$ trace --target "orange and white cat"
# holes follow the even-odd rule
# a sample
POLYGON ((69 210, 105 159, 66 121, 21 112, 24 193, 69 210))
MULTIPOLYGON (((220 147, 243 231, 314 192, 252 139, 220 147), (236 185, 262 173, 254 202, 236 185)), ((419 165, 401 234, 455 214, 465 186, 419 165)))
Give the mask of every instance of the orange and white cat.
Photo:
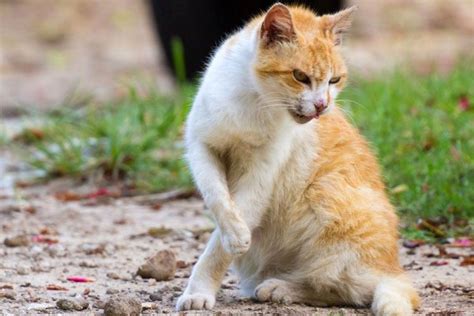
POLYGON ((400 266, 398 258, 397 231, 398 219, 386 195, 377 163, 365 140, 347 120, 335 103, 336 96, 346 83, 347 71, 340 53, 341 34, 349 28, 354 9, 350 8, 333 15, 317 16, 310 10, 300 7, 288 7, 278 3, 231 36, 219 47, 208 66, 187 121, 185 138, 189 165, 196 183, 217 224, 207 247, 195 266, 186 289, 177 302, 177 310, 212 309, 215 303, 215 295, 228 268, 232 263, 241 280, 241 289, 258 300, 288 304, 295 302, 321 306, 341 305, 371 306, 375 315, 410 315, 419 304, 419 298, 400 266))

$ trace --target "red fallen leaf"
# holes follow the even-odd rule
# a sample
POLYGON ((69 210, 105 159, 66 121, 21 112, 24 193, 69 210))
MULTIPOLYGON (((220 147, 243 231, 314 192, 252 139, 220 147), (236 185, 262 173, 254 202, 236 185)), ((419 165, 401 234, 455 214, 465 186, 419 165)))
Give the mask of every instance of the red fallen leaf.
POLYGON ((468 97, 465 95, 463 95, 459 97, 458 102, 458 107, 461 109, 459 110, 465 111, 469 110, 470 106, 470 103, 468 97))
POLYGON ((442 266, 450 264, 446 261, 444 261, 438 260, 440 261, 435 261, 430 263, 430 266, 442 266))
POLYGON ((474 265, 474 255, 469 255, 471 256, 465 256, 460 264, 462 266, 474 265))
POLYGON ((65 202, 76 201, 83 199, 83 197, 79 194, 72 192, 68 191, 64 191, 62 192, 58 192, 54 195, 57 200, 65 202))
POLYGON ((90 193, 85 196, 86 198, 91 199, 100 197, 113 196, 117 195, 111 192, 106 188, 100 188, 95 191, 90 193))
POLYGON ((62 286, 54 284, 51 284, 47 285, 47 290, 58 291, 68 291, 68 289, 62 286))
POLYGON ((449 246, 458 247, 472 247, 474 246, 474 242, 471 239, 467 238, 460 238, 456 240, 449 246))
POLYGON ((32 241, 38 243, 45 243, 49 244, 49 245, 58 243, 59 241, 58 239, 46 236, 40 235, 35 235, 32 237, 32 241))
POLYGON ((70 276, 66 278, 68 279, 67 280, 72 282, 81 283, 95 282, 95 280, 91 278, 80 276, 70 276))
POLYGON ((160 203, 156 203, 151 206, 152 209, 157 211, 161 209, 162 208, 162 204, 160 203))

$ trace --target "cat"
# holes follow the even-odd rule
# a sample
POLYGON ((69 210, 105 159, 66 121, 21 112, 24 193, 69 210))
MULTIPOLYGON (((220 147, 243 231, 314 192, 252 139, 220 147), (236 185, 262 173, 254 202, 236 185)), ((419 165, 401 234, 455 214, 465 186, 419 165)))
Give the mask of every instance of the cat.
POLYGON ((371 306, 375 315, 409 315, 419 306, 419 297, 400 266, 398 258, 398 219, 387 197, 376 160, 365 140, 349 122, 335 103, 336 97, 347 81, 347 70, 340 52, 342 35, 350 26, 354 7, 329 15, 319 16, 304 7, 276 3, 265 13, 255 18, 240 30, 226 39, 216 51, 206 70, 186 123, 185 136, 186 157, 194 180, 217 224, 205 250, 194 267, 186 289, 177 302, 177 310, 212 309, 215 304, 215 295, 230 264, 240 277, 241 292, 262 302, 301 303, 319 306, 344 305, 371 306))

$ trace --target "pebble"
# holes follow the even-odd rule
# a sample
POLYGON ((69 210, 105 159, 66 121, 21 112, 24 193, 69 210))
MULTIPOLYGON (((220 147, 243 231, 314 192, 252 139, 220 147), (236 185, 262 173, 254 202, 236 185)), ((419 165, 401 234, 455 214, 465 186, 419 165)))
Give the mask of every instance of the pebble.
POLYGON ((54 305, 47 303, 32 303, 28 305, 27 308, 29 310, 44 311, 48 309, 54 308, 54 305))
POLYGON ((96 263, 92 261, 83 261, 79 263, 80 268, 81 267, 88 268, 97 268, 99 265, 96 263))
POLYGON ((157 292, 155 293, 151 293, 149 297, 151 301, 160 301, 162 298, 162 294, 161 292, 157 292))
POLYGON ((142 303, 142 310, 152 310, 157 309, 158 305, 152 302, 144 302, 146 303, 142 303))
POLYGON ((169 250, 160 251, 152 257, 149 258, 143 265, 138 268, 137 274, 143 278, 152 278, 158 281, 169 280, 173 278, 175 274, 176 270, 176 258, 173 252, 169 250))
POLYGON ((21 265, 16 268, 16 271, 19 276, 20 275, 27 275, 31 272, 29 267, 22 265, 21 265))
POLYGON ((10 238, 6 238, 4 241, 5 246, 10 247, 19 247, 28 246, 29 244, 29 240, 28 236, 24 235, 20 235, 10 238))
POLYGON ((55 245, 50 245, 46 250, 50 257, 65 257, 67 254, 65 247, 59 244, 53 244, 55 245))
POLYGON ((117 273, 113 272, 110 272, 106 274, 107 277, 113 279, 118 280, 116 279, 120 279, 120 277, 117 273))
POLYGON ((114 297, 109 300, 106 304, 104 308, 104 316, 136 316, 140 315, 141 311, 141 302, 137 298, 131 297, 114 297))
POLYGON ((56 305, 59 309, 69 311, 81 311, 87 309, 89 305, 89 303, 85 300, 81 298, 78 298, 74 299, 61 299, 56 302, 56 305))
POLYGON ((0 298, 4 298, 12 300, 16 300, 16 292, 12 290, 8 289, 3 289, 5 290, 0 290, 0 298))
POLYGON ((110 288, 106 290, 106 294, 109 294, 110 295, 119 293, 119 290, 112 288, 110 288))

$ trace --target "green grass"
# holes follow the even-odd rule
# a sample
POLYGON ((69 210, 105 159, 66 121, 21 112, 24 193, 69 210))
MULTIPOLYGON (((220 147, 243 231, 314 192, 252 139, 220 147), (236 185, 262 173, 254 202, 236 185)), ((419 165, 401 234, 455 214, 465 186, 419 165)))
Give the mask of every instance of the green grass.
MULTIPOLYGON (((355 80, 340 98, 351 101, 344 102, 354 121, 371 143, 376 152, 383 167, 385 178, 393 201, 402 216, 408 221, 420 217, 424 218, 445 217, 450 224, 461 218, 470 220, 472 225, 474 217, 474 109, 472 104, 468 111, 460 109, 459 102, 462 96, 474 101, 474 69, 470 63, 465 63, 446 76, 434 75, 426 77, 413 76, 408 73, 396 73, 369 80, 355 80)), ((409 232, 414 227, 408 227, 409 232)))
POLYGON ((33 167, 44 171, 48 178, 67 176, 80 178, 89 177, 111 181, 124 181, 129 183, 140 191, 160 191, 172 188, 191 186, 191 181, 183 160, 180 140, 183 123, 189 109, 190 96, 193 87, 182 86, 180 96, 164 97, 153 93, 145 97, 139 97, 133 87, 125 100, 100 106, 91 105, 76 110, 72 109, 48 116, 45 123, 41 128, 42 136, 39 140, 32 138, 28 130, 21 139, 26 140, 30 145, 22 149, 29 151, 28 160, 33 167))
MULTIPOLYGON (((391 198, 406 222, 413 223, 416 218, 445 217, 450 224, 463 219, 474 223, 474 108, 464 111, 457 105, 461 96, 474 100, 474 69, 466 62, 447 75, 415 76, 407 72, 388 74, 382 77, 369 79, 355 79, 339 98, 354 122, 371 143, 381 162, 391 198)), ((49 116, 43 129, 44 136, 28 146, 31 165, 44 171, 48 177, 68 176, 83 177, 100 175, 111 181, 128 181, 143 191, 158 191, 191 185, 190 177, 182 159, 181 134, 184 121, 195 87, 184 85, 180 93, 174 97, 163 97, 156 94, 140 97, 133 88, 126 99, 99 107, 92 106, 69 110, 49 116)), ((408 225, 405 233, 414 238, 430 237, 408 225)), ((449 234, 456 233, 451 224, 449 234)), ((458 233, 467 233, 465 226, 458 233)))

